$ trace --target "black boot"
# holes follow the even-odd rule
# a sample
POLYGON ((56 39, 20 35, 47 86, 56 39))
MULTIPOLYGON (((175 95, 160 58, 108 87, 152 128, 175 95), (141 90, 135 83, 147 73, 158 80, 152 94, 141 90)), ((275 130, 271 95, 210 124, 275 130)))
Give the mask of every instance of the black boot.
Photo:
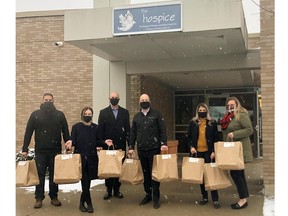
POLYGON ((92 204, 92 203, 88 204, 87 205, 87 212, 89 213, 93 213, 94 211, 92 204))
POLYGON ((87 210, 87 208, 85 206, 85 202, 83 198, 83 196, 81 193, 80 203, 79 208, 81 212, 86 212, 87 210))
POLYGON ((87 212, 89 213, 93 213, 94 211, 91 198, 90 193, 89 193, 86 198, 87 208, 87 212))

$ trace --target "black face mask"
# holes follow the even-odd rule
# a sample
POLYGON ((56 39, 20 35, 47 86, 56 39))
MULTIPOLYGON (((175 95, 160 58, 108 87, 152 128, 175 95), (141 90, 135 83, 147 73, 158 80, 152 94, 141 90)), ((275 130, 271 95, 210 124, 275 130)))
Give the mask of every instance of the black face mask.
POLYGON ((110 102, 113 106, 115 106, 119 103, 119 99, 117 98, 112 98, 111 97, 110 102))
POLYGON ((201 118, 206 118, 207 114, 207 112, 198 112, 198 116, 201 118))
POLYGON ((50 111, 54 109, 55 109, 55 107, 53 103, 54 102, 44 102, 43 104, 42 102, 41 108, 42 108, 46 111, 50 111))
POLYGON ((148 109, 150 106, 150 102, 146 101, 142 102, 140 102, 140 107, 143 109, 148 109))
POLYGON ((88 123, 92 120, 92 116, 83 116, 83 120, 87 123, 88 123))

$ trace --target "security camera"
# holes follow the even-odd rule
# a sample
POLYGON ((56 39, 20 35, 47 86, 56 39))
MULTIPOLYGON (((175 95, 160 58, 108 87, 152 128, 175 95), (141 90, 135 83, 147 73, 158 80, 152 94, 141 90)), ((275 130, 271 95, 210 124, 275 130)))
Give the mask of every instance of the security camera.
POLYGON ((63 42, 61 41, 57 41, 59 42, 55 42, 55 45, 60 47, 63 46, 63 42))

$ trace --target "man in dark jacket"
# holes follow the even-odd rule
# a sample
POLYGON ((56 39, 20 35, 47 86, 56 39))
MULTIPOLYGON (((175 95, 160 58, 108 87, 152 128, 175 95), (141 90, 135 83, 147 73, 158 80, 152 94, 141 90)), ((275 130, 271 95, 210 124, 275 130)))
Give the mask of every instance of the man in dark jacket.
POLYGON ((42 208, 42 201, 45 197, 45 178, 47 167, 49 174, 49 195, 51 199, 51 203, 55 206, 61 206, 61 203, 58 199, 58 185, 53 182, 54 172, 54 159, 57 154, 61 153, 62 148, 61 139, 61 134, 65 142, 65 146, 71 146, 72 142, 69 133, 68 125, 65 116, 63 112, 56 109, 54 105, 54 99, 52 93, 45 93, 43 96, 42 103, 39 110, 34 111, 30 116, 28 121, 24 138, 24 143, 22 149, 22 156, 26 157, 33 132, 35 132, 35 158, 40 184, 36 186, 35 195, 36 202, 34 208, 42 208))
POLYGON ((159 112, 155 110, 150 107, 150 97, 146 94, 142 94, 140 97, 140 103, 141 111, 134 116, 132 123, 130 139, 129 150, 129 154, 133 154, 134 146, 135 148, 135 142, 137 142, 137 146, 138 154, 141 164, 143 172, 144 178, 144 188, 146 195, 139 205, 143 205, 149 203, 152 199, 153 194, 153 207, 157 210, 160 206, 159 202, 160 196, 160 183, 156 181, 152 180, 152 171, 153 159, 154 155, 160 154, 160 151, 168 151, 167 143, 166 128, 164 120, 159 112))
MULTIPOLYGON (((123 149, 121 150, 126 151, 126 142, 128 145, 129 141, 130 125, 129 114, 128 110, 125 109, 118 105, 120 99, 118 92, 111 92, 109 100, 111 105, 105 108, 100 111, 98 119, 99 135, 101 141, 106 144, 106 149, 113 145, 114 150, 123 149)), ((120 188, 121 184, 118 178, 109 178, 105 180, 105 185, 107 189, 103 199, 106 200, 112 197, 112 189, 114 192, 114 196, 118 198, 123 198, 123 194, 120 192, 120 188)))

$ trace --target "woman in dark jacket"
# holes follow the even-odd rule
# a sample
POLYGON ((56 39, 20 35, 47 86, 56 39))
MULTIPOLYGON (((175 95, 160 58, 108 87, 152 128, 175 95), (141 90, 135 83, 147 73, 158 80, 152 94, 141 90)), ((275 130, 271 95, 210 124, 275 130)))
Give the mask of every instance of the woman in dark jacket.
POLYGON ((98 178, 98 159, 97 150, 101 150, 101 143, 98 134, 98 125, 92 122, 93 112, 92 107, 85 107, 81 112, 81 119, 82 121, 75 124, 72 127, 71 135, 72 139, 72 145, 74 148, 74 153, 81 154, 82 170, 82 177, 81 182, 82 190, 79 209, 83 212, 87 212, 91 213, 94 212, 91 198, 90 191, 91 180, 98 178), (88 207, 84 206, 86 201, 87 206, 88 207))
MULTIPOLYGON (((214 147, 214 143, 219 141, 219 139, 216 121, 210 117, 208 106, 204 103, 200 103, 196 109, 196 115, 192 119, 189 124, 187 135, 189 140, 190 152, 193 155, 197 155, 198 158, 204 158, 205 163, 209 163, 215 158, 214 147)), ((199 202, 200 205, 204 205, 208 203, 208 193, 205 189, 204 183, 200 185, 202 198, 199 202)), ((221 208, 218 200, 218 194, 217 190, 212 190, 211 193, 213 204, 216 209, 221 208)))

